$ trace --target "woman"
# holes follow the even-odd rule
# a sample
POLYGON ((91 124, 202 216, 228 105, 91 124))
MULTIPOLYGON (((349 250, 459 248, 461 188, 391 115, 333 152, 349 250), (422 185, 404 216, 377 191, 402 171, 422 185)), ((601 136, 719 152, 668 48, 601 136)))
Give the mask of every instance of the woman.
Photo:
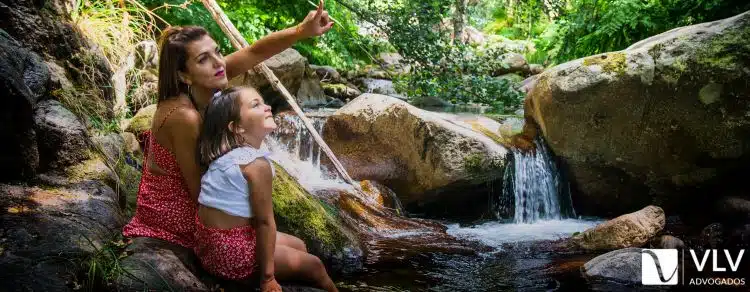
MULTIPOLYGON (((143 173, 138 194, 136 212, 131 222, 124 227, 123 234, 129 237, 149 237, 164 240, 190 249, 194 248, 195 218, 200 187, 201 173, 196 148, 204 109, 216 91, 228 86, 228 80, 249 70, 261 62, 286 49, 300 39, 322 35, 334 25, 320 0, 318 11, 311 11, 303 21, 295 27, 272 33, 248 47, 227 56, 222 56, 216 43, 202 27, 175 27, 167 29, 162 35, 160 46, 158 102, 151 129, 145 136, 148 140, 143 173)), ((307 251, 301 239, 278 232, 276 244, 307 251)))

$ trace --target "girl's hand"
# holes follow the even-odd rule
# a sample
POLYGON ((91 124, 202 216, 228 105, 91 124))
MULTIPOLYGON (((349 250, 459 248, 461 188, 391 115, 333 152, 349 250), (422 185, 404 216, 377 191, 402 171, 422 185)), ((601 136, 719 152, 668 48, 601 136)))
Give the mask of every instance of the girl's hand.
POLYGON ((282 292, 282 288, 274 278, 268 281, 264 281, 261 285, 261 292, 282 292))
POLYGON ((328 12, 323 9, 324 5, 324 1, 320 0, 317 10, 309 12, 305 19, 297 26, 297 33, 304 38, 319 36, 325 33, 333 27, 334 23, 328 16, 328 12))

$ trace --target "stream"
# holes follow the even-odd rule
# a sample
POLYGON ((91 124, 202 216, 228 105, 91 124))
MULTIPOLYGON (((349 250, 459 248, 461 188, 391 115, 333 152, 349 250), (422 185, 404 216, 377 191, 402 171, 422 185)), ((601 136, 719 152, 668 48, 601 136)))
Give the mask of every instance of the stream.
MULTIPOLYGON (((501 190, 495 190, 492 208, 497 218, 471 223, 444 220, 438 221, 446 226, 448 235, 483 246, 472 255, 439 252, 405 253, 401 256, 366 263, 363 271, 345 275, 332 275, 341 291, 491 291, 586 290, 587 285, 580 272, 580 267, 597 254, 578 254, 566 251, 558 246, 560 240, 601 223, 600 219, 577 217, 573 208, 567 183, 557 170, 557 166, 543 141, 536 140, 537 152, 526 154, 516 150, 511 150, 501 190)), ((266 143, 273 152, 273 158, 282 165, 311 193, 321 189, 339 189, 346 190, 352 188, 321 164, 321 151, 307 132, 297 116, 286 115, 277 118, 278 130, 267 139, 266 143)), ((316 129, 320 132, 330 111, 318 111, 309 113, 316 129)), ((393 246, 392 249, 408 249, 410 246, 393 246)), ((419 236, 419 234, 402 234, 401 236, 419 236)))

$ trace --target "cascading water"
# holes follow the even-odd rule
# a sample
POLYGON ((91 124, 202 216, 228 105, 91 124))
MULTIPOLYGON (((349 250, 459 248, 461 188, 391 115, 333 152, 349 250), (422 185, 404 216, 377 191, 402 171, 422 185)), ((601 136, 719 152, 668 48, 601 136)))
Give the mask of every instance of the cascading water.
POLYGON ((556 165, 554 158, 547 148, 546 144, 542 138, 537 137, 534 142, 536 146, 535 150, 528 153, 512 148, 512 157, 505 171, 503 189, 499 199, 496 214, 499 219, 508 219, 512 218, 514 223, 532 223, 542 220, 557 220, 576 216, 571 202, 568 184, 563 179, 556 165))

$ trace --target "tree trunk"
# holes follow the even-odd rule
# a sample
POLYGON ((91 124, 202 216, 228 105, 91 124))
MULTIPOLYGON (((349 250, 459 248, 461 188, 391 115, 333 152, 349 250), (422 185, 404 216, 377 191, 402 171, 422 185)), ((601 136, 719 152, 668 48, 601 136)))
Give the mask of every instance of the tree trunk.
POLYGON ((465 24, 466 6, 466 0, 455 0, 455 12, 453 17, 454 39, 454 43, 459 44, 459 43, 463 44, 465 41, 463 38, 463 32, 465 24))

